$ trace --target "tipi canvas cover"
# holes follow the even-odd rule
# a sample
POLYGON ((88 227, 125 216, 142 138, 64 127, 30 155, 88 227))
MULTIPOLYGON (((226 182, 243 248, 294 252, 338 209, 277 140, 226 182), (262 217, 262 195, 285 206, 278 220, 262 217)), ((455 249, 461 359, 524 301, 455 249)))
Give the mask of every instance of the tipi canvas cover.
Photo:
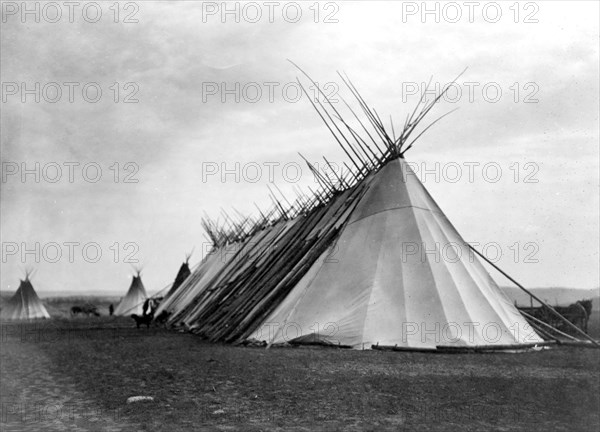
POLYGON ((388 163, 372 179, 337 241, 315 263, 285 299, 265 321, 256 335, 260 339, 280 343, 309 335, 322 342, 360 347, 378 344, 392 346, 422 348, 452 345, 460 346, 505 345, 542 341, 473 255, 467 245, 428 193, 403 158, 398 158, 388 163))
POLYGON ((1 314, 1 318, 5 320, 21 320, 45 318, 51 318, 34 289, 32 284, 27 276, 25 280, 21 280, 19 287, 14 295, 6 304, 2 309, 1 314))
POLYGON ((130 287, 125 297, 123 297, 121 301, 115 309, 114 315, 121 316, 127 316, 133 314, 143 315, 143 305, 147 297, 146 292, 139 273, 133 277, 130 287))

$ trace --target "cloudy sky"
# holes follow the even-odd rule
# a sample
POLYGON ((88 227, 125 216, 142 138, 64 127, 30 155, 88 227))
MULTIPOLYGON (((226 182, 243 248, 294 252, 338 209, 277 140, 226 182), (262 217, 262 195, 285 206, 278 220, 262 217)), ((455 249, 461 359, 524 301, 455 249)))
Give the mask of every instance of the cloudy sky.
POLYGON ((397 131, 419 97, 419 87, 433 75, 432 83, 442 86, 468 67, 433 115, 460 108, 427 132, 407 155, 434 198, 466 240, 475 243, 525 286, 563 286, 589 288, 599 286, 599 240, 598 2, 481 3, 472 11, 462 3, 428 3, 433 13, 423 14, 421 2, 278 2, 271 9, 264 3, 228 3, 231 13, 223 15, 221 2, 122 2, 117 10, 110 2, 73 9, 40 6, 39 19, 20 10, 21 3, 4 2, 1 27, 2 113, 1 117, 2 181, 1 185, 2 253, 1 290, 14 290, 26 268, 35 268, 34 282, 39 291, 81 291, 123 292, 128 286, 134 260, 139 261, 147 289, 154 292, 171 282, 186 253, 194 249, 193 264, 199 261, 207 245, 200 222, 205 213, 216 218, 222 210, 255 213, 254 202, 265 209, 268 205, 269 165, 276 184, 291 196, 293 186, 314 186, 314 181, 296 152, 314 161, 330 160, 342 163, 345 157, 304 96, 296 98, 296 71, 287 58, 302 66, 326 91, 349 98, 335 71, 346 71, 368 102, 387 120, 391 114, 397 131))

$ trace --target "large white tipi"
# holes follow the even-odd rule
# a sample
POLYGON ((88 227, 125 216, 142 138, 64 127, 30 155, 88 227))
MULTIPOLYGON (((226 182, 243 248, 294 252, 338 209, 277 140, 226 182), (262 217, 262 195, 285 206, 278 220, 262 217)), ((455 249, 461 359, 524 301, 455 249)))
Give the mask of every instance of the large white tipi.
POLYGON ((21 280, 19 287, 13 296, 4 306, 0 312, 1 319, 10 320, 46 319, 50 317, 45 307, 38 296, 29 278, 29 275, 26 275, 25 280, 21 280))
POLYGON ((279 306, 264 321, 255 337, 273 343, 289 342, 300 336, 303 340, 345 345, 357 348, 379 344, 390 346, 424 348, 452 345, 458 346, 505 345, 542 341, 473 255, 467 245, 431 197, 403 158, 397 158, 388 163, 368 181, 367 190, 357 204, 340 235, 311 267, 279 306))

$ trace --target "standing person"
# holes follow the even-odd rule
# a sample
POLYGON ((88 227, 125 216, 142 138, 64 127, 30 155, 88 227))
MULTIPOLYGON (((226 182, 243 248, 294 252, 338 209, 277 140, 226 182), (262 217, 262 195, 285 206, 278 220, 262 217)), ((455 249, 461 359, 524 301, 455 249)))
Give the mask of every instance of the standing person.
POLYGON ((114 312, 114 307, 112 303, 109 306, 109 315, 112 316, 114 312))
POLYGON ((150 306, 150 299, 146 299, 143 305, 143 316, 146 316, 149 310, 150 306))

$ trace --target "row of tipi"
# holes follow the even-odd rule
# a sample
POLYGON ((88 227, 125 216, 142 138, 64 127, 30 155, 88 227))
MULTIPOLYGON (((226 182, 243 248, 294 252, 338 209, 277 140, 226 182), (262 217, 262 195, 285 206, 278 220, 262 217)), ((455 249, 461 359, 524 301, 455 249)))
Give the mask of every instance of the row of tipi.
MULTIPOLYGON (((141 271, 136 271, 129 288, 127 292, 115 309, 113 314, 116 316, 128 316, 133 314, 142 315, 144 312, 144 303, 149 298, 147 294, 141 278, 141 271)), ((170 286, 169 290, 165 296, 168 296, 178 289, 178 288, 191 273, 189 266, 189 260, 191 255, 187 255, 185 260, 182 264, 178 271, 174 281, 170 286)))
MULTIPOLYGON (((6 302, 0 310, 0 319, 5 320, 25 320, 46 319, 50 318, 48 311, 37 294, 30 279, 30 274, 27 272, 24 280, 21 280, 18 288, 14 295, 6 302)), ((120 301, 112 314, 116 316, 128 316, 132 314, 143 315, 143 306, 148 297, 147 293, 141 278, 141 271, 136 271, 126 294, 120 301)), ((185 280, 190 273, 189 264, 189 256, 187 256, 186 261, 182 264, 172 285, 170 285, 170 293, 177 289, 180 284, 185 280)))
MULTIPOLYGON (((346 122, 324 93, 316 102, 306 93, 313 106, 348 158, 347 173, 331 179, 305 160, 321 187, 307 195, 298 190, 296 200, 282 202, 272 194, 273 207, 258 218, 227 219, 224 225, 204 219, 204 227, 213 243, 213 249, 191 273, 186 262, 155 314, 167 317, 168 326, 182 327, 212 341, 235 343, 259 342, 270 346, 280 344, 322 344, 364 349, 379 347, 427 350, 472 347, 508 347, 531 346, 544 341, 501 290, 476 257, 464 252, 470 248, 425 188, 403 157, 423 132, 412 139, 413 132, 444 93, 429 102, 421 100, 398 134, 388 132, 376 111, 370 108, 347 77, 340 75, 364 113, 364 123, 347 103, 357 123, 346 122), (444 256, 440 258, 439 249, 449 245, 444 256)), ((116 315, 140 314, 147 296, 139 272, 133 279, 129 290, 115 310, 116 315)))

